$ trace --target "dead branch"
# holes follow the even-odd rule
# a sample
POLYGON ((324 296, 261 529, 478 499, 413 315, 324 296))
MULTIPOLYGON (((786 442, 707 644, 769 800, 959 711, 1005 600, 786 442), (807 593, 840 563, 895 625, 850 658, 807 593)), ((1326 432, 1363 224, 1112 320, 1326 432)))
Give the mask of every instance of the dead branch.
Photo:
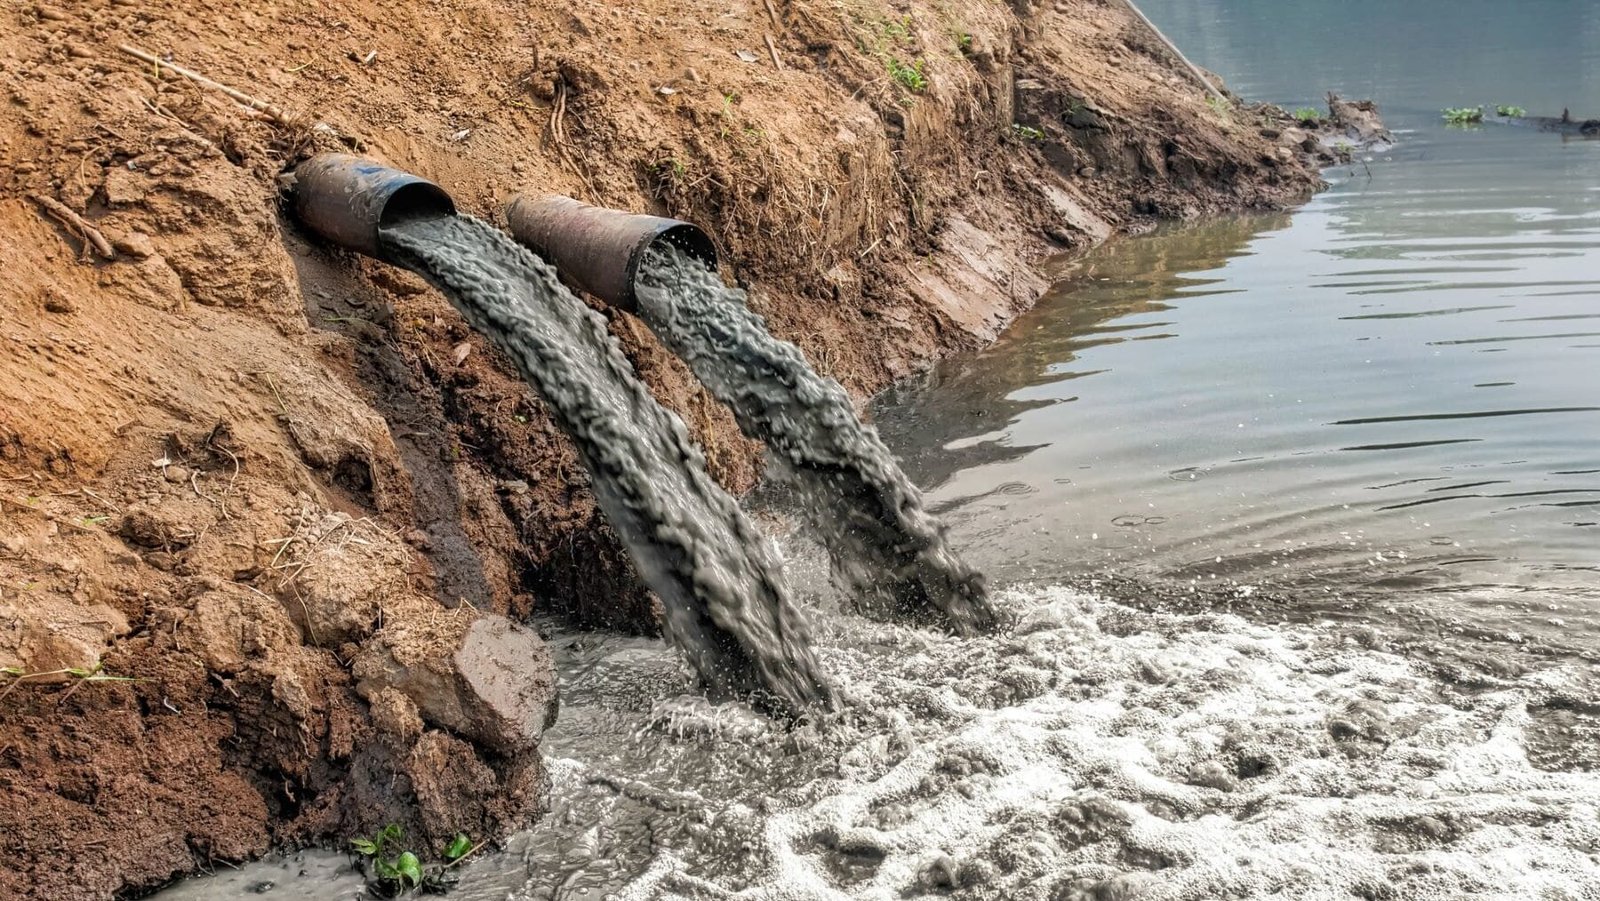
POLYGON ((110 243, 100 231, 88 223, 78 214, 65 205, 51 197, 36 193, 29 196, 50 215, 69 228, 77 231, 94 251, 106 260, 114 259, 116 254, 110 243))
POLYGON ((292 116, 279 107, 222 84, 184 67, 165 61, 154 55, 123 43, 117 49, 131 56, 153 65, 157 73, 164 67, 198 85, 218 91, 271 120, 285 126, 293 126, 298 124, 292 116))

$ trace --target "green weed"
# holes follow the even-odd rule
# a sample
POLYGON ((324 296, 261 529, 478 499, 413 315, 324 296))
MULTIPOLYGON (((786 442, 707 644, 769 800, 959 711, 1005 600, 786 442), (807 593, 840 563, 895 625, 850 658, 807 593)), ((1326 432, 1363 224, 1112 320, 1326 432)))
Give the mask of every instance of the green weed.
POLYGON ((1322 115, 1317 109, 1310 107, 1302 107, 1293 111, 1293 116, 1299 123, 1310 125, 1314 125, 1321 121, 1322 115))
POLYGON ((398 824, 390 823, 371 837, 351 839, 351 848, 363 860, 373 891, 388 898, 419 889, 430 892, 443 892, 455 881, 454 868, 479 848, 465 833, 458 833, 443 851, 440 862, 424 865, 416 853, 405 849, 396 850, 404 836, 398 824))
POLYGON ((1232 104, 1226 97, 1216 96, 1208 96, 1206 102, 1209 108, 1216 114, 1220 116, 1227 116, 1232 109, 1232 104))
POLYGON ((1034 141, 1040 141, 1044 140, 1046 136, 1043 131, 1035 127, 1026 125, 1019 123, 1013 123, 1012 128, 1015 134, 1025 140, 1034 141))
POLYGON ((1503 117, 1520 118, 1525 117, 1527 112, 1523 107, 1508 105, 1498 105, 1496 108, 1496 114, 1503 117))
POLYGON ((920 59, 916 60, 913 64, 908 64, 893 55, 886 58, 885 64, 892 79, 897 83, 912 93, 921 93, 927 89, 927 80, 924 69, 925 61, 920 59))
POLYGON ((1442 110, 1442 118, 1448 125, 1460 127, 1480 123, 1484 115, 1484 111, 1482 106, 1475 107, 1449 108, 1442 110))

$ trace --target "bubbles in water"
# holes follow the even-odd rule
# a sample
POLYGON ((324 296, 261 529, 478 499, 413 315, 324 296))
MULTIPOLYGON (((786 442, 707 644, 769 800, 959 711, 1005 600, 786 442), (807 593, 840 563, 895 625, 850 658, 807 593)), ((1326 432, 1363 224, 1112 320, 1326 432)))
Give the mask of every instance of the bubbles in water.
MULTIPOLYGON (((571 812, 593 807, 574 788, 600 771, 619 766, 659 790, 695 790, 702 805, 689 817, 649 813, 651 840, 640 847, 619 834, 604 839, 616 867, 606 889, 629 901, 708 899, 894 899, 950 895, 974 899, 1443 898, 1472 894, 1510 898, 1585 898, 1600 890, 1600 775, 1537 769, 1530 761, 1530 732, 1550 708, 1571 711, 1593 686, 1577 668, 1553 668, 1468 691, 1449 685, 1413 661, 1372 650, 1354 637, 1326 629, 1265 627, 1230 616, 1151 614, 1062 588, 1005 592, 996 602, 1017 625, 1006 634, 966 639, 848 618, 825 623, 818 649, 850 704, 838 720, 792 732, 744 729, 737 714, 728 740, 691 728, 688 738, 667 741, 659 731, 623 754, 604 736, 552 736, 564 756, 556 794, 571 812)), ((581 723, 621 701, 601 690, 587 695, 588 711, 563 710, 581 723)), ((629 821, 612 800, 600 830, 629 821)))

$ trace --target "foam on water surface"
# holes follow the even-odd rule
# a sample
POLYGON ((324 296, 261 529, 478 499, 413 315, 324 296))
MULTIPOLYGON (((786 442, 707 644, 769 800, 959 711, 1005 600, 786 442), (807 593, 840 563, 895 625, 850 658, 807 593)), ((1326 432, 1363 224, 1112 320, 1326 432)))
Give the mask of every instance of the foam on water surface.
POLYGON ((793 732, 761 727, 745 710, 684 699, 669 660, 640 647, 585 646, 568 682, 562 723, 549 736, 555 812, 526 839, 532 877, 510 896, 543 899, 895 899, 944 896, 987 899, 1418 898, 1600 898, 1600 775, 1540 770, 1529 763, 1526 734, 1535 708, 1595 697, 1595 674, 1581 666, 1557 667, 1467 689, 1450 686, 1415 661, 1373 650, 1333 628, 1263 626, 1230 616, 1152 614, 1059 587, 1005 592, 997 601, 1017 626, 1001 635, 964 639, 843 616, 824 624, 818 651, 851 703, 843 717, 793 732), (586 836, 588 852, 570 855, 573 832, 586 836))

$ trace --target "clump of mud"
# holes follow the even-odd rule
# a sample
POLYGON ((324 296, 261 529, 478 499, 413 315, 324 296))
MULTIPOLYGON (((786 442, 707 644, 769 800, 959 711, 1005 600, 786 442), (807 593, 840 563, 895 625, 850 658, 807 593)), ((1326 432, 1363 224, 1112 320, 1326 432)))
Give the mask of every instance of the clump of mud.
POLYGON ((693 372, 717 398, 730 405, 743 433, 767 444, 774 454, 771 473, 800 494, 804 516, 829 552, 837 581, 858 607, 916 617, 943 616, 956 630, 971 633, 994 625, 981 575, 961 560, 948 541, 945 526, 925 510, 920 490, 909 480, 875 430, 861 422, 843 386, 814 372, 797 346, 773 337, 760 316, 748 308, 745 292, 725 286, 717 274, 666 242, 657 242, 641 259, 636 287, 640 314, 664 343, 688 363, 693 372))
POLYGON ((653 711, 642 711, 640 673, 662 668, 639 649, 577 650, 586 668, 565 687, 564 724, 546 736, 555 780, 552 827, 534 832, 535 875, 512 896, 544 900, 561 883, 636 901, 723 898, 885 899, 954 896, 973 899, 1442 898, 1484 893, 1500 897, 1591 898, 1600 888, 1600 775, 1539 769, 1529 761, 1531 711, 1582 686, 1583 673, 1555 667, 1464 694, 1408 659, 1374 651, 1327 629, 1261 627, 1232 616, 1151 614, 1062 588, 1004 592, 995 600, 1017 624, 1008 634, 958 639, 896 625, 840 620, 819 641, 820 653, 854 706, 842 719, 812 733, 753 732, 735 710, 688 710, 657 687, 653 711), (677 798, 671 810, 633 798, 677 798), (584 854, 572 855, 574 835, 583 835, 584 854))
POLYGON ((779 705, 795 711, 828 698, 830 691, 809 645, 807 626, 789 598, 776 548, 710 477, 681 420, 661 407, 635 375, 601 318, 560 285, 552 268, 493 227, 469 215, 398 223, 383 232, 384 247, 435 284, 476 329, 505 351, 575 443, 599 502, 666 610, 664 628, 717 695, 769 693, 779 705))

